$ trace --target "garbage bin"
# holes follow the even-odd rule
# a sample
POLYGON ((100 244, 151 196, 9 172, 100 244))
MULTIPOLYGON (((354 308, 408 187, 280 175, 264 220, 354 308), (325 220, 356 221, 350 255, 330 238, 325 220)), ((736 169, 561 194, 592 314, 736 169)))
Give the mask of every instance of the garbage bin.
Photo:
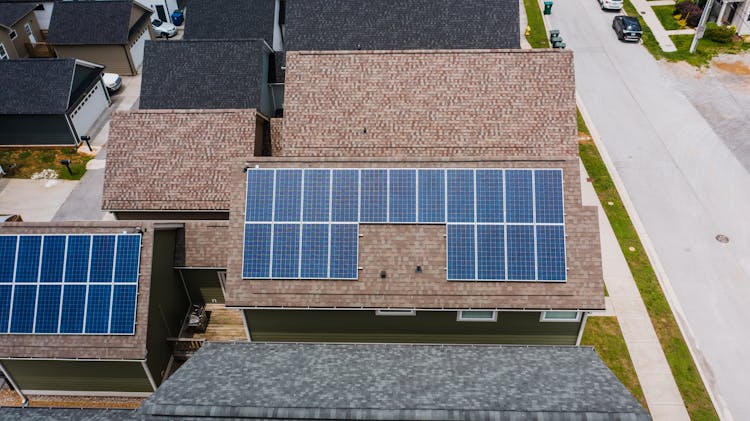
POLYGON ((183 12, 178 10, 176 10, 171 14, 171 18, 172 22, 175 26, 181 26, 183 22, 184 18, 183 12))
POLYGON ((544 4, 544 9, 543 14, 545 15, 549 15, 551 14, 551 10, 553 3, 552 1, 545 1, 544 4))

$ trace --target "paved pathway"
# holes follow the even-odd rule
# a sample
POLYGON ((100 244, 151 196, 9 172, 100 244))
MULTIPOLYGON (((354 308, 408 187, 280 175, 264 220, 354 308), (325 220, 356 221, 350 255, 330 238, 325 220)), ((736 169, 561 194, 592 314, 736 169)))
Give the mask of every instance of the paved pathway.
POLYGON ((669 37, 670 33, 664 29, 661 23, 652 8, 653 2, 649 2, 646 0, 631 0, 632 4, 651 30, 654 37, 663 51, 668 52, 673 52, 677 50, 677 48, 669 37))
POLYGON ((78 183, 74 181, 64 180, 39 180, 17 179, 8 179, 3 182, 4 187, 0 193, 0 214, 20 214, 24 221, 43 222, 51 220, 57 211, 78 183))

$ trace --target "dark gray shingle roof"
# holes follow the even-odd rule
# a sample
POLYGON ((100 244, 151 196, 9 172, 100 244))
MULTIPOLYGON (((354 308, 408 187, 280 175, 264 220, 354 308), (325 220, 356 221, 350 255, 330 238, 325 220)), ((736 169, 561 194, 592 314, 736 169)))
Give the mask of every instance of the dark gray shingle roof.
POLYGON ((268 0, 188 0, 186 6, 187 19, 185 25, 184 39, 188 40, 207 39, 224 39, 228 40, 257 38, 265 40, 271 46, 273 41, 275 2, 268 0))
POLYGON ((140 109, 238 109, 261 108, 261 90, 265 81, 263 73, 263 61, 268 52, 261 40, 226 41, 202 41, 178 41, 162 42, 146 41, 140 104, 140 109))
POLYGON ((0 419, 7 421, 46 421, 50 420, 59 421, 112 421, 119 420, 134 419, 134 410, 100 409, 57 408, 38 408, 34 407, 24 408, 13 408, 5 407, 0 409, 0 419))
POLYGON ((55 3, 51 19, 47 38, 47 42, 52 45, 83 45, 126 44, 128 41, 131 11, 133 6, 132 0, 117 1, 113 0, 103 1, 87 1, 63 1, 55 3))
POLYGON ((520 48, 518 2, 514 0, 477 0, 467 1, 445 0, 416 0, 404 1, 382 0, 291 0, 286 2, 286 28, 285 39, 287 51, 313 50, 402 50, 425 49, 479 49, 520 48))
POLYGON ((0 2, 0 25, 7 27, 10 27, 36 8, 37 3, 6 3, 0 2))
POLYGON ((613 420, 646 420, 650 417, 598 357, 593 348, 583 347, 357 344, 208 343, 161 386, 140 408, 139 414, 149 416, 224 417, 249 417, 283 419, 478 419, 613 420))
POLYGON ((0 114, 10 115, 33 114, 62 114, 67 112, 75 68, 75 59, 25 59, 21 60, 0 60, 0 93, 0 114))

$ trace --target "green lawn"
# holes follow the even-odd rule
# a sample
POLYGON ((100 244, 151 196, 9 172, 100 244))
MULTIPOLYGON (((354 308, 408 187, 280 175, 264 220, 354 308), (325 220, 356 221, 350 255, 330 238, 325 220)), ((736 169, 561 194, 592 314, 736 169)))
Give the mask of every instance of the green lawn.
POLYGON ((653 6, 652 8, 665 30, 675 30, 683 28, 679 23, 674 17, 673 13, 675 9, 673 5, 667 5, 663 6, 653 6))
POLYGON ((524 0, 524 5, 529 25, 531 29, 531 33, 526 38, 532 48, 548 48, 549 46, 548 35, 543 22, 541 10, 537 0, 524 0))
POLYGON ((646 409, 648 409, 646 401, 623 337, 618 321, 616 317, 588 317, 581 341, 582 345, 593 346, 599 356, 607 366, 646 409))
POLYGON ((0 148, 0 164, 7 171, 11 163, 16 164, 15 174, 5 177, 20 178, 29 178, 35 173, 40 172, 45 169, 51 169, 56 170, 60 179, 73 180, 78 180, 83 176, 86 171, 86 165, 89 160, 93 159, 93 156, 77 153, 72 146, 65 148, 0 148), (70 160, 73 175, 70 175, 65 167, 59 163, 62 160, 70 160))
POLYGON ((657 59, 664 59, 673 62, 683 61, 696 67, 700 67, 707 66, 713 58, 720 54, 735 54, 750 49, 750 43, 740 41, 736 41, 726 44, 721 44, 705 39, 699 40, 695 53, 691 54, 688 52, 693 36, 691 35, 675 35, 670 37, 678 50, 674 52, 666 52, 662 51, 653 35, 650 29, 629 0, 624 0, 624 10, 628 15, 638 17, 643 29, 642 42, 643 46, 657 59))

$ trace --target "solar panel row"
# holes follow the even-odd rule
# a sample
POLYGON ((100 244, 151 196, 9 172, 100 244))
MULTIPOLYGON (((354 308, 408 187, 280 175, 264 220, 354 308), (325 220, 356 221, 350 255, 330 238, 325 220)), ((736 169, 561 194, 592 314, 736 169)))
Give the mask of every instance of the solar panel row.
POLYGON ((141 241, 140 234, 118 234, 114 235, 0 235, 0 333, 95 334, 130 334, 134 332, 135 311, 141 241))

